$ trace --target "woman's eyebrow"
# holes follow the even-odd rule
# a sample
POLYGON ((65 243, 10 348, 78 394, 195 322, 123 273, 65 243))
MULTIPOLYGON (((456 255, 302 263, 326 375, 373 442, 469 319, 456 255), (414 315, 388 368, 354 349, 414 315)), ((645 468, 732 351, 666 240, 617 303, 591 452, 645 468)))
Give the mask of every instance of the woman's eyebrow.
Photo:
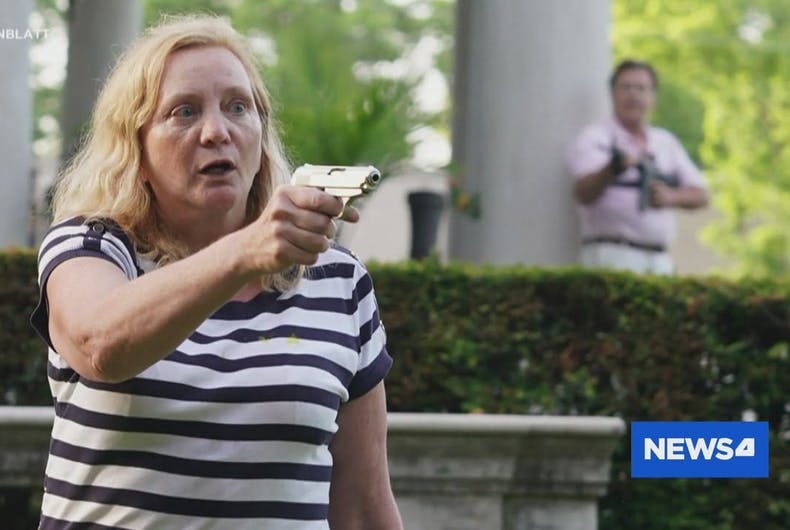
POLYGON ((249 86, 237 85, 232 85, 223 89, 223 94, 227 94, 242 95, 246 97, 251 98, 252 96, 252 92, 249 86))
POLYGON ((168 107, 177 101, 192 100, 196 99, 200 96, 195 92, 185 91, 178 92, 167 94, 161 99, 158 108, 168 107))
MULTIPOLYGON (((168 94, 163 97, 162 102, 165 103, 176 100, 191 99, 196 99, 201 97, 201 91, 182 90, 180 91, 168 94)), ((230 85, 222 89, 222 95, 233 94, 237 94, 252 97, 252 91, 248 86, 240 85, 230 85)))

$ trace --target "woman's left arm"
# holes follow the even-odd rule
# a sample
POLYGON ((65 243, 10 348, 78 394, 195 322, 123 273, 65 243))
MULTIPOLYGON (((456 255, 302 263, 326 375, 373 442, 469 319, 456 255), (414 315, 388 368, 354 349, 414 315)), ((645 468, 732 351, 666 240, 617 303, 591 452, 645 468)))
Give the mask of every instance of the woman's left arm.
POLYGON ((379 382, 375 387, 365 394, 342 405, 338 414, 338 429, 330 446, 334 461, 331 481, 329 513, 330 527, 334 530, 403 530, 398 509, 390 485, 387 457, 387 420, 384 382, 379 382))

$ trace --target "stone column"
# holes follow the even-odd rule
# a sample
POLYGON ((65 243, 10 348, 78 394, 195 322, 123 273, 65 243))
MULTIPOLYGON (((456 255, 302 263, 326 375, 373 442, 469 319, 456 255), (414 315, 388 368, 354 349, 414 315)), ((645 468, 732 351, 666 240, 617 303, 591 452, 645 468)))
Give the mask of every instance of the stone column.
POLYGON ((0 28, 4 38, 0 39, 0 70, 3 80, 0 96, 0 158, 3 170, 0 174, 0 247, 30 245, 32 149, 32 92, 30 86, 30 60, 29 55, 33 36, 26 33, 30 30, 28 21, 33 8, 33 0, 0 1, 0 28))
POLYGON ((611 66, 609 39, 610 0, 568 0, 556 2, 458 0, 456 15, 456 48, 453 115, 453 159, 456 173, 464 190, 481 193, 481 218, 475 221, 454 211, 450 223, 449 257, 498 264, 523 263, 537 265, 563 264, 577 261, 578 231, 571 193, 572 184, 563 160, 567 146, 583 125, 608 113, 607 77, 611 66))
POLYGON ((62 124, 63 138, 63 160, 68 159, 73 153, 88 121, 97 95, 109 70, 117 58, 137 36, 142 28, 143 18, 142 6, 139 0, 71 0, 68 13, 69 21, 69 42, 67 75, 64 87, 64 100, 62 124))

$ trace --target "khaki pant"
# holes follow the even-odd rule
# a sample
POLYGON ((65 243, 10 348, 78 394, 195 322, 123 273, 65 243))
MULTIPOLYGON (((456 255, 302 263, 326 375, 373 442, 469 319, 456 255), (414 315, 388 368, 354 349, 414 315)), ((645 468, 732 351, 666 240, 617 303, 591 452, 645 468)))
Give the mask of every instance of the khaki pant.
POLYGON ((581 247, 580 259, 583 266, 598 268, 606 268, 632 271, 638 273, 648 273, 670 275, 674 273, 674 263, 668 253, 645 250, 613 243, 586 243, 581 247))

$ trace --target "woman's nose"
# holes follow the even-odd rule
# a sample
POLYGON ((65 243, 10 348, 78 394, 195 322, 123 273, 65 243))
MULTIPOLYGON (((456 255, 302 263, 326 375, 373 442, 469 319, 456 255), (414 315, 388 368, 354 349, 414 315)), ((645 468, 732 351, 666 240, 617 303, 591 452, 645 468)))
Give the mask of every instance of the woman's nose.
POLYGON ((200 139, 201 143, 205 145, 210 144, 219 144, 228 142, 230 138, 225 116, 219 111, 206 113, 202 123, 200 139))

